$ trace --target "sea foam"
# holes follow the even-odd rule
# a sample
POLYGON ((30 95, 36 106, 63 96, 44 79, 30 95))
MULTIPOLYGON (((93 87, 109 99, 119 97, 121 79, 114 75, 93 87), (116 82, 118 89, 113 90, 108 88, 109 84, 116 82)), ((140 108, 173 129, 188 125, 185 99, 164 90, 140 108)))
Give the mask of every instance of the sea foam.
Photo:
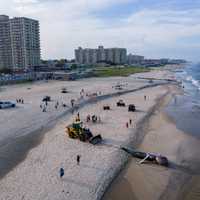
POLYGON ((200 90, 200 82, 192 77, 193 76, 188 76, 187 75, 186 80, 190 82, 196 87, 200 90))

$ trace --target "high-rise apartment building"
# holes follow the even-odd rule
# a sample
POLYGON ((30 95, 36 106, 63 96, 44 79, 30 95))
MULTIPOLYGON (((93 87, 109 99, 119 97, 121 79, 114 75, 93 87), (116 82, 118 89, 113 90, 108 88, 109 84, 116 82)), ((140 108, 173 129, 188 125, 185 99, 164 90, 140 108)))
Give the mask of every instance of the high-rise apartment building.
POLYGON ((75 54, 76 62, 81 64, 84 63, 84 51, 80 46, 79 48, 75 50, 75 54))
POLYGON ((28 67, 37 66, 40 64, 40 41, 39 26, 39 22, 35 20, 26 18, 20 18, 14 18, 10 20, 11 26, 11 36, 12 48, 13 64, 14 68, 20 68, 20 67, 24 68, 28 67))
POLYGON ((11 68, 13 66, 12 63, 12 56, 11 43, 10 28, 10 24, 9 17, 4 15, 0 15, 0 69, 5 68, 11 68))
MULTIPOLYGON (((2 18, 6 19, 8 28, 6 28, 4 24, 4 29, 7 29, 3 33, 2 35, 0 32, 0 50, 1 48, 2 44, 6 44, 1 52, 1 49, 0 51, 0 58, 3 57, 3 59, 4 63, 1 64, 2 68, 5 67, 10 68, 12 67, 18 69, 22 68, 26 68, 40 65, 40 41, 39 22, 35 20, 22 17, 18 17, 10 19, 9 18, 8 16, 0 16, 0 20, 2 18), (9 64, 6 64, 5 61, 7 59, 9 64), (7 57, 5 55, 6 53, 7 57)), ((2 26, 2 24, 0 21, 0 26, 2 26)), ((1 27, 0 30, 1 32, 1 27)))
POLYGON ((103 46, 99 46, 98 50, 97 51, 98 55, 97 60, 99 61, 103 61, 101 62, 106 61, 106 51, 103 46))
POLYGON ((80 64, 95 64, 101 62, 106 62, 116 64, 124 64, 126 63, 127 51, 125 48, 114 48, 104 49, 104 47, 100 45, 98 49, 84 49, 80 47, 79 48, 75 50, 75 54, 76 62, 80 64))

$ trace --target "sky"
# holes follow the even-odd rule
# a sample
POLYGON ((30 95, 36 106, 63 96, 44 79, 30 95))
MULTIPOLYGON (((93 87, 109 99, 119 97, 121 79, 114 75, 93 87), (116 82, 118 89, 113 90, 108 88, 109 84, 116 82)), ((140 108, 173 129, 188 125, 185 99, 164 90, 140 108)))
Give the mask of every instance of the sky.
POLYGON ((148 58, 181 58, 193 61, 200 61, 200 0, 0 0, 0 14, 10 15, 10 17, 19 16, 27 17, 39 20, 40 24, 42 59, 66 58, 70 59, 74 58, 74 49, 80 46, 87 48, 95 48, 103 44, 105 48, 110 47, 120 47, 127 48, 128 53, 143 55, 148 58))

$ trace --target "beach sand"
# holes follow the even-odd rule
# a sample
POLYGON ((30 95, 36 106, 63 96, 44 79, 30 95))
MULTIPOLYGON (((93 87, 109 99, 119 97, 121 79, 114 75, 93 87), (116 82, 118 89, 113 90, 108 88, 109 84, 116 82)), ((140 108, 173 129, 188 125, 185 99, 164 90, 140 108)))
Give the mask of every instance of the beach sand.
MULTIPOLYGON (((13 111, 11 121, 6 121, 12 114, 4 112, 5 118, 1 118, 2 130, 6 130, 2 134, 3 139, 8 131, 10 133, 20 132, 21 128, 26 128, 22 135, 18 135, 18 138, 22 138, 34 127, 42 124, 45 128, 49 120, 56 122, 32 145, 28 148, 20 161, 7 172, 0 181, 0 199, 5 200, 10 199, 14 200, 25 199, 50 199, 54 200, 69 199, 94 199, 100 199, 111 182, 125 165, 130 157, 118 148, 122 145, 127 146, 134 142, 141 143, 143 138, 138 136, 138 126, 152 116, 152 112, 162 101, 169 93, 170 87, 164 86, 159 86, 145 89, 119 96, 111 96, 108 98, 88 104, 78 110, 82 119, 91 130, 94 135, 101 134, 103 138, 103 144, 95 146, 88 143, 83 143, 77 140, 69 139, 65 132, 65 127, 73 121, 77 113, 64 115, 66 111, 62 109, 57 112, 51 108, 47 115, 43 115, 38 107, 44 93, 52 95, 54 100, 64 101, 64 97, 60 95, 60 89, 64 83, 60 82, 54 82, 50 83, 33 84, 31 91, 27 90, 27 85, 20 87, 9 87, 13 93, 9 93, 8 89, 1 93, 4 98, 15 98, 20 95, 26 96, 25 110, 21 105, 19 111, 13 111), (122 108, 116 107, 116 102, 120 99, 124 99, 126 104, 135 103, 138 112, 131 113, 127 111, 127 107, 122 108), (101 117, 101 123, 95 124, 85 122, 87 114, 95 114, 101 117), (66 170, 63 179, 59 179, 59 170, 61 166, 66 170), (111 105, 111 111, 103 111, 102 108, 106 104, 111 105), (80 165, 76 165, 76 155, 81 155, 80 165), (132 118, 133 124, 126 128, 126 123, 132 118), (54 118, 56 114, 57 117, 62 116, 62 118, 54 118), (148 97, 144 101, 144 95, 148 97), (19 118, 15 118, 18 114, 19 118)), ((130 174, 137 170, 137 175, 133 174, 128 176, 133 182, 125 178, 119 189, 127 194, 127 199, 135 197, 145 199, 143 195, 144 188, 149 191, 150 199, 159 196, 167 185, 167 181, 170 177, 170 173, 168 169, 152 165, 136 165, 134 160, 129 163, 128 169, 132 168, 130 174), (151 188, 146 182, 146 176, 149 177, 149 182, 153 181, 151 188), (155 194, 155 190, 159 190, 159 194, 155 194), (156 178, 151 180, 153 174, 156 178), (133 192, 138 189, 137 193, 133 192)), ((78 98, 81 87, 91 92, 101 91, 105 94, 117 93, 112 89, 112 85, 120 81, 128 84, 127 90, 141 87, 148 84, 148 81, 142 80, 138 80, 133 77, 127 78, 87 79, 76 82, 69 82, 72 92, 68 95, 67 102, 72 98, 78 98)), ((160 152, 167 156, 174 162, 176 159, 174 146, 182 140, 182 134, 177 134, 169 149, 171 137, 174 137, 174 131, 172 134, 150 133, 155 129, 148 129, 148 133, 140 146, 140 150, 160 152)), ((171 122, 171 127, 163 122, 167 120, 159 112, 151 119, 156 121, 154 127, 162 128, 164 124, 166 132, 175 128, 171 122), (158 116, 163 120, 154 119, 158 116)), ((162 78, 172 77, 173 75, 167 71, 150 72, 139 76, 162 78)), ((4 149, 8 144, 2 139, 1 155, 3 158, 4 149)), ((22 151, 23 141, 14 151, 22 151)), ((38 138, 37 133, 34 137, 38 138)))

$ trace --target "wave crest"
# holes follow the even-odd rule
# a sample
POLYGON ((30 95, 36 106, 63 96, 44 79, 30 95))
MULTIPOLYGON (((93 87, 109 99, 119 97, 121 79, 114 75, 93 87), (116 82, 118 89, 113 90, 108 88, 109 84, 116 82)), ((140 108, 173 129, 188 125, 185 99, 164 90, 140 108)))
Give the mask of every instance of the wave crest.
POLYGON ((186 80, 190 82, 196 87, 200 90, 200 82, 192 77, 193 76, 188 76, 187 75, 186 80))

